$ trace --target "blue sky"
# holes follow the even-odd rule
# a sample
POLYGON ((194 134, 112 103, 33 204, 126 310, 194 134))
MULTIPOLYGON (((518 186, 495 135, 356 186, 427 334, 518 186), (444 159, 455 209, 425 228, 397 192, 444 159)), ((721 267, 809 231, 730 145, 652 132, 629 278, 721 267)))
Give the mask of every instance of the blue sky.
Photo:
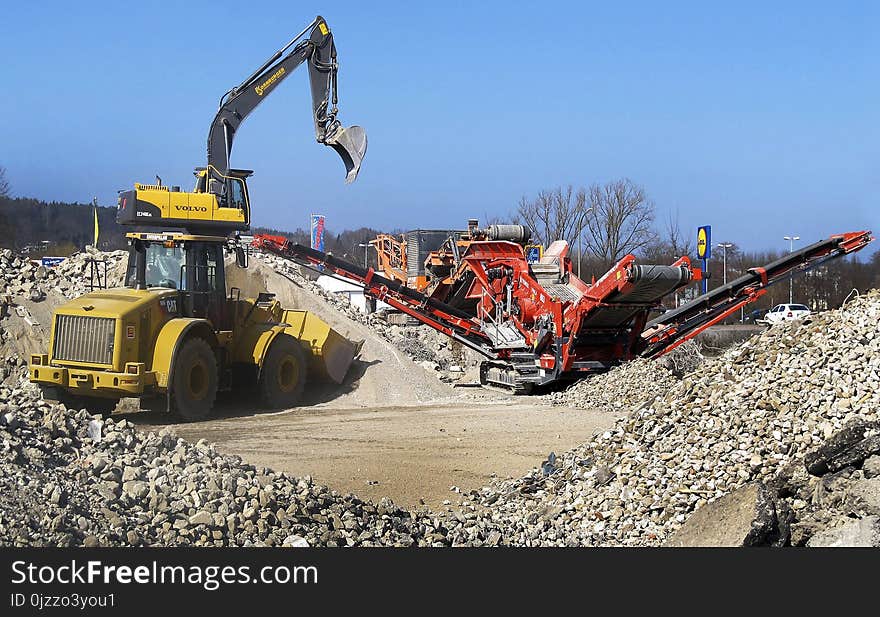
POLYGON ((177 3, 63 2, 7 3, 0 31, 2 94, 0 98, 0 158, 16 195, 114 204, 116 191, 161 176, 167 184, 192 185, 191 168, 204 164, 206 134, 219 98, 320 12, 334 30, 340 63, 340 119, 366 127, 370 147, 357 183, 344 186, 342 164, 331 150, 314 143, 306 70, 292 76, 241 126, 233 153, 233 165, 257 170, 251 184, 254 223, 285 228, 306 226, 309 212, 325 213, 329 229, 461 227, 467 218, 510 213, 521 196, 559 185, 586 185, 626 176, 644 186, 656 203, 659 220, 676 211, 684 230, 711 223, 715 241, 729 240, 748 248, 788 248, 782 237, 793 233, 811 241, 837 232, 868 228, 880 233, 877 195, 880 188, 880 4, 867 2, 716 3, 696 2, 335 2, 327 3, 215 1, 177 3))

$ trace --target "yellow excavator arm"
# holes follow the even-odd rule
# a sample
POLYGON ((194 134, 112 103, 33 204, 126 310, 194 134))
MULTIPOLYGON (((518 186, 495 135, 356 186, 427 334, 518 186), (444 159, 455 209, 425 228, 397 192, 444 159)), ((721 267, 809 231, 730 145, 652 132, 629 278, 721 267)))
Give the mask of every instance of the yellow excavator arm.
POLYGON ((136 184, 134 190, 119 192, 117 219, 123 225, 184 228, 191 233, 227 233, 247 230, 250 225, 250 205, 246 180, 254 172, 229 167, 234 137, 242 121, 282 82, 305 62, 309 70, 316 138, 318 142, 333 148, 342 158, 346 171, 346 184, 356 180, 367 146, 366 133, 360 126, 343 127, 337 118, 338 112, 337 79, 338 65, 333 35, 324 19, 318 16, 311 24, 274 54, 246 79, 221 97, 220 106, 211 124, 207 142, 207 166, 195 169, 196 185, 193 192, 185 192, 174 186, 136 184))

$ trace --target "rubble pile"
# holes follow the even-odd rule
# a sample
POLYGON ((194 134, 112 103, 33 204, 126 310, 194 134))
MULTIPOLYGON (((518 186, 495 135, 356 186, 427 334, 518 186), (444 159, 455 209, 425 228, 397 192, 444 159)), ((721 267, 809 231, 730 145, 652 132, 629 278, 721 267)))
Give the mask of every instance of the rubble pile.
MULTIPOLYGON (((772 484, 783 470, 805 465, 804 458, 853 421, 877 422, 880 409, 880 292, 874 291, 838 310, 772 328, 696 369, 658 397, 651 383, 643 383, 648 401, 595 439, 562 455, 551 455, 545 463, 521 479, 500 482, 471 496, 492 509, 487 516, 502 532, 503 544, 658 545, 698 509, 748 483, 772 484)), ((817 520, 803 498, 792 500, 793 522, 817 520)), ((797 541, 806 543, 817 528, 805 524, 797 541)), ((805 485, 815 489, 818 481, 806 481, 805 485)))
POLYGON ((616 367, 607 372, 594 375, 576 382, 564 390, 548 394, 545 399, 552 404, 599 411, 614 412, 637 409, 661 397, 677 383, 682 376, 693 371, 702 364, 705 359, 700 351, 700 346, 692 341, 687 341, 662 357, 655 359, 638 358, 616 367))
POLYGON ((679 381, 663 362, 639 358, 614 368, 607 372, 588 377, 575 383, 563 391, 553 392, 545 397, 551 404, 613 413, 640 407, 660 398, 679 381))
MULTIPOLYGON (((128 255, 126 251, 101 252, 88 247, 87 251, 74 254, 67 258, 57 266, 49 269, 50 283, 54 285, 59 292, 68 298, 75 298, 88 292, 90 284, 90 272, 89 259, 106 262, 107 279, 106 284, 107 288, 119 287, 123 285, 128 255)), ((100 271, 102 278, 104 270, 100 265, 100 271)))
MULTIPOLYGON (((142 433, 126 420, 102 419, 40 399, 39 391, 22 381, 16 388, 0 388, 0 544, 75 545, 420 545, 424 546, 549 545, 660 545, 694 514, 749 486, 760 486, 758 511, 771 513, 749 527, 753 543, 831 545, 850 542, 877 543, 878 485, 880 481, 880 293, 874 292, 839 309, 800 323, 776 327, 684 376, 660 396, 651 396, 613 428, 561 456, 551 453, 543 465, 520 479, 503 481, 467 494, 457 508, 441 513, 402 510, 386 500, 376 503, 337 493, 306 478, 295 478, 245 464, 237 457, 218 454, 207 442, 187 443, 167 428, 157 433, 142 433)), ((637 362, 631 371, 653 371, 637 362)))
POLYGON ((27 360, 17 355, 8 355, 4 358, 0 356, 0 383, 4 383, 8 380, 14 383, 20 379, 26 377, 27 373, 27 360))
POLYGON ((340 495, 305 478, 297 479, 242 463, 238 457, 221 455, 203 440, 193 445, 178 438, 167 428, 157 433, 143 433, 125 420, 104 419, 42 400, 34 388, 24 384, 0 391, 0 469, 0 545, 106 546, 113 545, 288 546, 412 545, 417 542, 432 543, 433 523, 427 518, 418 522, 408 513, 383 500, 377 504, 362 501, 351 495, 340 495))
POLYGON ((389 323, 387 313, 380 311, 376 313, 365 314, 352 305, 344 295, 339 295, 328 291, 303 274, 302 268, 292 262, 270 254, 256 253, 258 257, 276 271, 292 279, 311 293, 321 297, 350 319, 366 325, 379 335, 429 371, 436 371, 439 379, 446 381, 454 381, 460 378, 466 368, 477 366, 481 359, 444 335, 425 325, 402 325, 389 323))
POLYGON ((771 485, 776 511, 794 512, 794 521, 783 521, 783 530, 792 545, 820 547, 839 546, 880 546, 880 421, 868 422, 856 419, 826 441, 822 446, 806 455, 803 465, 795 465, 783 470, 771 485))
MULTIPOLYGON (((37 264, 25 256, 17 255, 10 249, 0 250, 0 295, 25 298, 35 302, 41 301, 50 293, 57 293, 67 298, 77 297, 89 291, 90 273, 89 259, 106 260, 107 266, 107 287, 120 286, 124 275, 125 263, 127 254, 124 250, 105 253, 89 247, 87 251, 74 254, 67 258, 56 267, 48 267, 37 264)), ((100 272, 103 278, 103 266, 100 272)))

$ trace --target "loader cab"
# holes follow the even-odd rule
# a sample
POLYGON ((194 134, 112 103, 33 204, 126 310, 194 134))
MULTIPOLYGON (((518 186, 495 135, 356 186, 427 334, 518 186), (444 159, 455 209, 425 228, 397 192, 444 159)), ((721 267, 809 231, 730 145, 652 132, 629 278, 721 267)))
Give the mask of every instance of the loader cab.
POLYGON ((126 287, 139 290, 162 289, 172 289, 178 291, 176 303, 164 303, 163 308, 177 316, 209 319, 216 330, 230 329, 230 313, 226 300, 226 289, 224 259, 226 239, 219 237, 189 235, 173 233, 127 233, 129 241, 129 259, 125 282, 126 287))

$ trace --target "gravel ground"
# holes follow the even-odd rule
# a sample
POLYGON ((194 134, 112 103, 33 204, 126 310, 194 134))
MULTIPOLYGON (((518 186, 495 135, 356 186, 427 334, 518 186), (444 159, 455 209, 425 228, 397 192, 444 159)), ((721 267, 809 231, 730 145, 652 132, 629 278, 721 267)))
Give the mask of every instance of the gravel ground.
POLYGON ((880 437, 876 436, 880 399, 880 292, 875 291, 849 302, 844 308, 772 328, 692 370, 671 370, 641 362, 630 363, 563 394, 593 405, 630 412, 611 429, 562 454, 551 453, 543 463, 521 478, 505 480, 464 495, 461 503, 443 512, 401 509, 387 500, 373 502, 339 494, 310 480, 258 468, 217 452, 208 442, 188 443, 168 429, 145 433, 124 420, 104 420, 45 401, 27 384, 0 388, 0 545, 414 545, 441 546, 520 545, 659 545, 697 510, 750 483, 774 487, 789 509, 793 543, 816 546, 878 541, 876 491, 880 437), (844 452, 815 458, 855 427, 863 427, 844 452))
MULTIPOLYGON (((776 326, 694 370, 660 396, 654 396, 655 386, 650 370, 644 385, 647 401, 609 431, 519 479, 483 489, 479 500, 492 509, 491 520, 505 529, 503 541, 513 544, 658 545, 695 510, 751 481, 773 482, 780 471, 792 465, 803 467, 803 457, 853 420, 877 421, 880 402, 880 293, 874 291, 839 310, 826 312, 805 321, 776 326)), ((626 365, 616 372, 622 378, 628 375, 626 365)))

